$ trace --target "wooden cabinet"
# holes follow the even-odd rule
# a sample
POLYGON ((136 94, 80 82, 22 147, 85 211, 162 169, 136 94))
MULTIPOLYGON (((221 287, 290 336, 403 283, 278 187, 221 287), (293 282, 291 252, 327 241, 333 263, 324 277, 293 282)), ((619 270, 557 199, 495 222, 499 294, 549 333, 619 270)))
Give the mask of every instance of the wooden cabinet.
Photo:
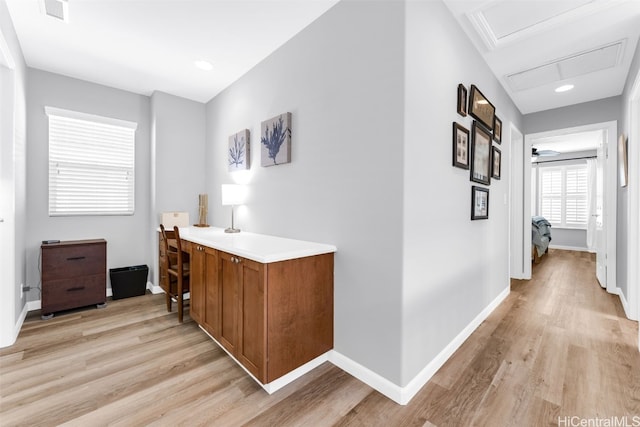
POLYGON ((43 316, 48 316, 55 312, 95 304, 99 305, 106 303, 106 241, 102 239, 92 240, 67 241, 51 244, 45 244, 41 245, 42 297, 41 309, 43 316))
POLYGON ((189 242, 185 242, 185 246, 190 254, 190 317, 199 324, 203 326, 207 332, 216 338, 219 338, 219 298, 217 270, 217 251, 211 248, 201 245, 189 242))
POLYGON ((261 263, 232 254, 200 245, 203 250, 191 251, 191 303, 192 317, 250 372, 263 384, 267 384, 330 350, 333 346, 333 253, 324 254, 271 263, 261 263))
POLYGON ((266 300, 265 296, 266 278, 264 274, 266 265, 223 252, 219 253, 220 265, 219 278, 222 296, 221 301, 222 334, 220 341, 254 376, 264 383, 265 379, 266 363, 265 355, 266 349, 266 300))

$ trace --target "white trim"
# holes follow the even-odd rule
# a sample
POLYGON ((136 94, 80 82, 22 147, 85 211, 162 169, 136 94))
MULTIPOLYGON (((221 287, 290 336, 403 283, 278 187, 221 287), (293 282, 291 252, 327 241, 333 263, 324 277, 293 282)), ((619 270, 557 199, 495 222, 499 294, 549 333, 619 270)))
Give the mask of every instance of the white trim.
POLYGON ((334 350, 329 353, 329 361, 336 366, 379 392, 399 404, 404 405, 408 402, 403 402, 403 388, 385 378, 355 361, 334 350))
POLYGON ((504 300, 510 294, 510 286, 508 286, 486 307, 431 361, 404 387, 399 386, 338 352, 334 350, 329 354, 329 361, 338 367, 347 372, 389 398, 402 405, 406 405, 444 364, 475 330, 504 300))
POLYGON ((136 130, 137 128, 137 123, 129 121, 108 117, 86 113, 63 109, 49 106, 44 107, 47 116, 51 116, 51 115, 68 118, 88 121, 110 125, 118 126, 136 130))
POLYGON ((0 31, 0 55, 2 55, 2 62, 0 62, 0 65, 3 65, 12 70, 16 68, 15 61, 2 31, 0 31))
POLYGON ((146 289, 147 289, 153 294, 160 294, 164 293, 164 292, 160 286, 157 286, 152 283, 153 282, 148 281, 147 284, 146 289))
MULTIPOLYGON (((0 181, 4 182, 7 177, 6 184, 0 184, 2 188, 2 199, 6 198, 8 202, 0 214, 3 218, 2 228, 3 250, 8 249, 7 254, 3 254, 0 264, 0 268, 3 272, 0 282, 3 294, 0 303, 0 348, 12 345, 15 341, 21 325, 16 319, 17 291, 19 283, 22 278, 17 277, 15 245, 16 241, 15 222, 15 163, 12 168, 9 163, 15 154, 16 128, 15 124, 16 100, 17 93, 16 62, 4 34, 0 28, 0 66, 7 69, 7 81, 0 80, 0 85, 7 86, 8 92, 3 94, 3 101, 0 107, 0 124, 0 149, 3 153, 0 157, 0 170, 4 170, 0 181), (5 103, 8 108, 5 111, 5 103)), ((5 205, 3 200, 0 205, 5 205)))
POLYGON ((550 243, 549 248, 554 249, 583 252, 589 252, 588 248, 584 247, 567 246, 563 245, 557 245, 551 244, 550 243))
MULTIPOLYGON (((516 279, 525 279, 526 269, 526 265, 530 263, 530 249, 527 251, 523 251, 526 238, 531 239, 531 235, 529 222, 523 223, 524 195, 522 188, 524 184, 520 181, 525 177, 512 172, 509 182, 510 199, 509 210, 510 225, 509 230, 510 277, 516 279)), ((513 123, 510 123, 510 143, 511 149, 509 151, 511 171, 518 171, 524 168, 523 162, 523 150, 526 150, 524 136, 520 130, 515 127, 513 123)))
POLYGON ((616 288, 614 294, 617 294, 619 297, 624 310, 625 314, 627 318, 631 319, 630 313, 629 308, 630 310, 630 307, 621 288, 616 288))
MULTIPOLYGON (((640 147, 638 143, 640 139, 640 99, 640 72, 638 72, 631 90, 629 100, 629 114, 628 119, 629 141, 636 141, 629 144, 628 161, 628 175, 627 194, 628 198, 627 215, 627 279, 626 288, 630 303, 628 317, 636 320, 640 319, 640 267, 637 261, 640 257, 640 222, 637 218, 640 218, 640 147)), ((638 349, 640 352, 640 327, 638 337, 638 349)))
POLYGON ((0 342, 0 348, 11 347, 15 342, 20 332, 22 326, 29 310, 28 308, 28 304, 25 304, 14 326, 12 334, 10 337, 6 336, 2 336, 2 342, 0 342))

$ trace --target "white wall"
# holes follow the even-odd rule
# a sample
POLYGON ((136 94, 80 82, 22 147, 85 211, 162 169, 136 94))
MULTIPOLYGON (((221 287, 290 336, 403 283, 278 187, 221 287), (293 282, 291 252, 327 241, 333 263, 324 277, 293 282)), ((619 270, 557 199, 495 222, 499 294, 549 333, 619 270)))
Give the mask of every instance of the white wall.
POLYGON ((479 314, 502 292, 509 287, 509 238, 510 122, 521 128, 521 115, 445 5, 440 2, 419 2, 407 1, 406 6, 405 112, 403 268, 402 386, 406 385, 456 337, 479 314), (496 115, 502 119, 502 145, 493 144, 502 151, 502 180, 492 179, 490 187, 489 220, 470 221, 471 186, 469 171, 452 167, 452 122, 456 121, 471 130, 472 118, 459 116, 456 111, 456 95, 459 82, 468 88, 474 83, 496 107, 496 115))
MULTIPOLYGON (((139 95, 39 70, 28 69, 27 119, 28 123, 27 178, 27 221, 28 227, 26 236, 27 264, 27 281, 32 287, 39 284, 38 260, 41 241, 47 239, 72 240, 96 238, 105 238, 107 242, 107 269, 140 264, 152 265, 152 258, 157 251, 152 251, 150 239, 150 145, 149 98, 139 95), (45 105, 136 122, 138 125, 135 138, 135 215, 128 216, 48 217, 48 120, 44 110, 45 105)), ((31 290, 28 300, 40 300, 39 292, 31 290)))
MULTIPOLYGON (((150 101, 151 129, 151 216, 150 221, 152 232, 150 237, 154 250, 157 246, 157 234, 156 230, 159 225, 162 212, 179 211, 189 212, 191 225, 198 222, 198 195, 205 192, 205 104, 157 91, 152 94, 150 101)), ((153 263, 150 267, 149 280, 158 286, 158 258, 153 250, 153 263)))
POLYGON ((398 385, 401 381, 400 339, 401 335, 403 132, 403 81, 404 7, 401 2, 340 2, 317 20, 210 102, 207 106, 206 182, 212 211, 212 224, 219 226, 229 226, 230 209, 220 206, 220 184, 248 179, 250 188, 249 201, 237 212, 236 223, 242 230, 333 244, 339 249, 335 256, 334 329, 335 350, 398 385), (292 160, 290 164, 268 167, 260 167, 260 122, 284 112, 292 112, 292 160), (245 128, 251 131, 251 170, 249 174, 227 172, 227 145, 229 136, 245 128))
POLYGON ((0 305, 0 347, 12 344, 17 336, 17 326, 25 304, 25 298, 21 296, 20 287, 26 280, 25 262, 26 200, 26 67, 20 46, 4 0, 0 4, 0 36, 3 41, 3 54, 7 56, 7 60, 0 60, 0 65, 3 69, 2 74, 2 101, 3 115, 0 137, 2 164, 1 178, 2 196, 10 207, 10 212, 1 213, 5 220, 2 226, 6 228, 3 237, 7 235, 11 241, 3 245, 3 249, 8 249, 10 253, 2 255, 9 270, 2 277, 9 280, 0 282, 0 291, 2 298, 0 305), (13 64, 9 64, 9 55, 13 64), (14 68, 11 72, 9 65, 14 68))
MULTIPOLYGON (((632 135, 629 104, 631 100, 633 86, 640 73, 640 43, 636 48, 635 55, 631 65, 622 98, 622 105, 623 109, 619 131, 629 137, 629 162, 631 166, 630 183, 625 187, 618 186, 617 198, 618 202, 617 219, 618 228, 617 233, 617 248, 618 263, 617 274, 618 286, 626 297, 629 297, 629 280, 628 273, 630 265, 640 265, 640 259, 630 259, 631 256, 637 256, 638 252, 637 236, 633 240, 629 238, 630 232, 638 233, 640 219, 637 215, 640 193, 637 189, 640 184, 637 180, 640 176, 637 171, 640 155, 640 134, 632 135), (630 196, 629 192, 635 187, 635 196, 630 196), (629 251, 629 245, 635 245, 635 250, 629 251), (634 212, 629 211, 634 204, 633 208, 634 212), (630 224, 635 221, 634 227, 630 224), (635 173, 632 169, 636 167, 635 173)), ((635 291, 640 298, 640 283, 637 283, 635 291)), ((640 311, 640 304, 636 312, 636 317, 640 311)), ((636 278, 637 279, 638 270, 636 266, 636 278)))

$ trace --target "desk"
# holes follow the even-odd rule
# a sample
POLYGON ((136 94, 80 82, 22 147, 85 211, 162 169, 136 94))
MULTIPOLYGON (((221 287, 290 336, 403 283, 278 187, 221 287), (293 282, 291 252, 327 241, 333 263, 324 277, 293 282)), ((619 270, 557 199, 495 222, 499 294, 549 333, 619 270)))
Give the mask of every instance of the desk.
POLYGON ((328 353, 333 347, 333 262, 336 246, 245 232, 230 234, 219 228, 180 227, 183 250, 190 254, 191 263, 190 284, 190 315, 206 333, 254 378, 267 392, 272 393, 325 361, 328 353))

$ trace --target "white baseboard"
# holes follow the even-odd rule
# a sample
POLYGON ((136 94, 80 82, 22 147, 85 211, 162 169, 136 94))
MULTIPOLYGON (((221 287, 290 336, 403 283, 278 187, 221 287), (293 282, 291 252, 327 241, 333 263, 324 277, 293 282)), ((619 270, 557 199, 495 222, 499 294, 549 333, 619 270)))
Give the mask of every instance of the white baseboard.
POLYGON ((22 310, 14 326, 10 336, 2 336, 0 343, 0 348, 8 347, 13 345, 16 341, 28 312, 28 303, 24 305, 22 310))
POLYGON ((475 330, 510 293, 510 286, 508 286, 484 309, 431 361, 404 387, 399 386, 365 367, 334 350, 329 355, 329 361, 337 366, 401 405, 406 405, 444 364, 475 330))
POLYGON ((41 300, 37 300, 35 301, 31 301, 27 302, 26 306, 28 311, 33 311, 42 309, 41 308, 41 300))
POLYGON ((631 320, 638 321, 638 319, 633 318, 631 315, 630 307, 629 306, 625 296, 621 288, 617 287, 616 287, 614 292, 613 293, 619 296, 622 305, 625 313, 626 317, 631 320))
POLYGON ((147 289, 153 294, 159 294, 164 293, 164 292, 160 286, 157 286, 155 285, 151 282, 147 282, 147 289))
POLYGON ((407 403, 402 401, 402 388, 394 383, 336 351, 332 350, 329 354, 328 360, 333 364, 376 390, 397 403, 404 405, 407 403))
POLYGON ((584 247, 567 246, 563 245, 556 245, 550 244, 549 247, 551 249, 556 249, 573 251, 586 252, 590 252, 588 248, 584 247))

